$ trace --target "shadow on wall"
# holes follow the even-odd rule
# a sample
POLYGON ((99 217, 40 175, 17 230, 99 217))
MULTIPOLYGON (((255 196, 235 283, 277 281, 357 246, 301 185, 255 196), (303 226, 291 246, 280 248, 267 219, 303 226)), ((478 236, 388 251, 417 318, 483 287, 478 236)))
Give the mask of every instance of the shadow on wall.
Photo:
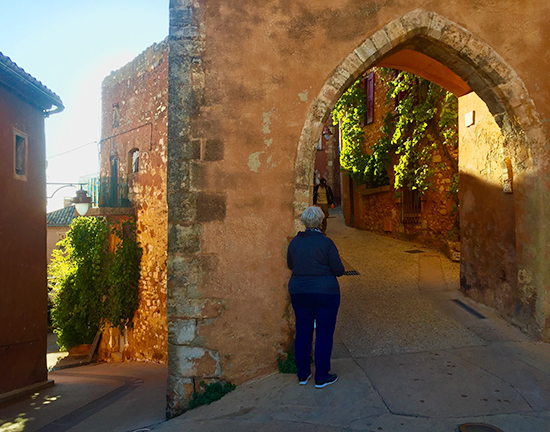
POLYGON ((461 289, 469 296, 494 308, 508 318, 515 316, 521 311, 520 319, 527 325, 534 322, 534 300, 519 292, 518 279, 518 264, 516 246, 516 223, 513 193, 505 193, 502 186, 490 184, 482 179, 462 173, 460 177, 460 189, 461 261, 460 271, 461 275, 461 289))

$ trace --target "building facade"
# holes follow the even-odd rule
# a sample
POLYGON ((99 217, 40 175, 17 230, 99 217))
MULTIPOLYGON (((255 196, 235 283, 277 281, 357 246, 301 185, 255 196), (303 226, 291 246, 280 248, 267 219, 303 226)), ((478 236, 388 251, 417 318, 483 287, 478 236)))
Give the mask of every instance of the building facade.
POLYGON ((99 358, 109 360, 122 360, 126 359, 165 362, 167 358, 166 286, 167 282, 167 210, 166 195, 168 72, 168 44, 166 40, 148 48, 131 62, 104 79, 102 86, 102 124, 99 210, 90 213, 116 219, 131 214, 135 216, 137 227, 137 240, 143 249, 139 295, 139 306, 133 321, 133 327, 120 334, 116 328, 108 328, 104 333, 98 350, 99 358))
POLYGON ((315 153, 322 130, 336 101, 359 76, 377 64, 408 71, 449 89, 466 86, 482 100, 503 136, 490 153, 472 148, 471 159, 461 153, 461 177, 462 287, 466 292, 496 291, 492 284, 498 274, 508 284, 516 303, 497 302, 499 311, 546 340, 550 339, 550 268, 547 264, 550 212, 548 131, 550 80, 541 73, 548 67, 547 3, 539 0, 520 5, 516 2, 428 2, 417 0, 386 2, 336 0, 328 3, 309 0, 294 2, 225 2, 171 2, 168 125, 168 227, 169 231, 167 309, 169 328, 168 409, 173 415, 184 410, 189 396, 200 380, 229 380, 238 384, 276 370, 276 358, 287 348, 292 336, 287 287, 289 272, 285 266, 285 248, 293 234, 300 228, 299 215, 311 203, 315 153), (493 157, 501 169, 498 175, 487 172, 493 157), (494 199, 486 201, 488 189, 494 199), (428 58, 419 62, 418 53, 428 58))
POLYGON ((0 304, 0 367, 3 375, 0 384, 0 397, 25 390, 36 389, 48 384, 46 363, 47 319, 46 235, 45 150, 44 118, 63 109, 62 101, 58 96, 6 57, 0 53, 0 196, 2 200, 0 211, 0 293, 1 299, 0 304))

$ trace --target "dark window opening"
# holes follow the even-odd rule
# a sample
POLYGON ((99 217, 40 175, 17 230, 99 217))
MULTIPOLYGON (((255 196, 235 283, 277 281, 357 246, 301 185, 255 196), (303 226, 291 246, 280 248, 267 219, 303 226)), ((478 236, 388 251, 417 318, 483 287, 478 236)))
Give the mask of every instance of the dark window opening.
POLYGON ((110 175, 110 197, 113 202, 118 202, 118 158, 116 157, 111 158, 110 175))
POLYGON ((15 174, 22 177, 26 175, 27 153, 27 141, 25 137, 15 134, 15 174))
POLYGON ((115 128, 119 126, 120 115, 119 112, 119 107, 118 103, 113 105, 113 113, 112 124, 112 128, 115 128))

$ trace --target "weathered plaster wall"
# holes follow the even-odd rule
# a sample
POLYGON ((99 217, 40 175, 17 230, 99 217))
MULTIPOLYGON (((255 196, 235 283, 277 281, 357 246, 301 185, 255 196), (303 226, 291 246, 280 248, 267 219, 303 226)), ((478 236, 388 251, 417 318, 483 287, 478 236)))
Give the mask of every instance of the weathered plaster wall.
POLYGON ((513 191, 511 161, 505 153, 506 144, 505 137, 484 103, 476 94, 472 93, 459 99, 460 163, 460 211, 462 244, 461 249, 461 287, 468 295, 495 308, 508 317, 513 317, 519 322, 529 322, 528 316, 533 317, 535 309, 535 292, 526 292, 518 293, 514 198, 513 191), (474 114, 474 124, 465 125, 467 113, 474 114), (514 316, 519 310, 521 315, 514 316))
POLYGON ((67 232, 70 227, 51 226, 53 227, 47 227, 46 253, 47 259, 47 264, 48 266, 51 262, 53 250, 55 249, 58 242, 65 238, 67 232))
POLYGON ((118 330, 110 329, 103 338, 100 350, 103 356, 109 358, 115 352, 115 359, 123 358, 135 360, 167 361, 166 287, 167 281, 166 261, 168 240, 166 190, 168 80, 168 42, 164 41, 150 47, 124 67, 105 78, 102 89, 102 131, 101 154, 101 178, 110 177, 110 158, 118 157, 118 174, 122 182, 128 181, 128 196, 136 210, 137 222, 137 239, 143 249, 141 265, 140 294, 139 306, 133 321, 134 327, 127 332, 126 346, 119 346, 118 330), (133 173, 130 152, 134 149, 139 149, 139 171, 133 173), (114 107, 118 110, 118 121, 113 121, 114 107))
POLYGON ((0 357, 0 394, 8 392, 47 380, 46 356, 47 312, 46 241, 45 152, 44 119, 42 112, 0 85, 0 193, 3 203, 0 207, 0 236, 2 243, 0 250, 0 357), (27 162, 25 179, 15 178, 15 145, 14 128, 27 136, 27 162))
POLYGON ((538 116, 547 117, 550 83, 539 72, 548 69, 547 43, 547 3, 541 0, 520 4, 516 2, 438 2, 423 0, 398 0, 390 3, 338 0, 329 3, 310 0, 293 1, 207 1, 171 0, 168 163, 169 248, 168 271, 169 364, 168 401, 171 414, 181 412, 192 389, 200 379, 228 379, 238 384, 276 369, 276 358, 290 340, 285 248, 296 227, 300 211, 310 203, 315 146, 332 105, 351 82, 383 56, 406 46, 422 50, 454 70, 476 91, 480 92, 494 115, 506 110, 515 128, 526 132, 524 141, 517 141, 513 170, 523 170, 516 177, 519 189, 518 201, 534 211, 516 215, 524 246, 521 262, 543 302, 536 321, 543 326, 550 307, 541 295, 550 281, 550 271, 544 269, 542 249, 546 250, 547 235, 528 235, 533 230, 538 233, 541 214, 548 214, 544 184, 528 190, 537 177, 548 179, 547 139, 538 116), (438 13, 419 12, 399 21, 394 21, 418 8, 438 13))

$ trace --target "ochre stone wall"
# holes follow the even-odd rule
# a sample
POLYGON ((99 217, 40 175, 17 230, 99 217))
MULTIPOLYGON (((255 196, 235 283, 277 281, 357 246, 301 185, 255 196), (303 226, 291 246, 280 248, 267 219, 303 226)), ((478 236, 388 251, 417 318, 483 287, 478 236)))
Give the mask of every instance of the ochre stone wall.
POLYGON ((474 93, 462 97, 459 101, 460 161, 460 210, 462 239, 461 266, 461 285, 463 290, 475 299, 489 305, 524 326, 528 326, 528 317, 534 315, 536 294, 533 290, 518 287, 518 271, 517 267, 513 176, 511 172, 511 160, 506 150, 506 139, 484 102, 474 93), (476 252, 481 245, 492 253, 482 254, 476 252), (473 124, 465 124, 468 114, 473 124))
MULTIPOLYGON (((518 282, 537 291, 537 311, 529 318, 542 333, 550 325, 549 270, 545 253, 550 235, 544 228, 550 218, 547 183, 550 176, 546 126, 540 118, 549 118, 550 81, 540 73, 549 67, 547 28, 548 2, 499 2, 398 0, 391 2, 333 0, 330 4, 313 0, 277 1, 171 1, 168 146, 168 216, 169 224, 168 285, 169 355, 168 410, 173 415, 184 410, 191 390, 202 380, 229 380, 238 384, 276 370, 276 359, 288 345, 292 336, 287 284, 290 274, 285 265, 285 251, 289 239, 300 227, 299 215, 311 202, 315 147, 331 109, 341 94, 357 77, 390 54, 406 48, 419 51, 446 65, 482 97, 493 115, 499 115, 515 140, 512 147, 515 218, 519 272, 518 282)), ((485 244, 474 251, 498 259, 485 244)))
POLYGON ((109 328, 104 334, 99 351, 103 358, 142 360, 164 362, 167 358, 167 333, 166 300, 167 274, 166 266, 168 237, 166 192, 168 75, 168 45, 166 40, 150 47, 134 60, 119 70, 112 73, 103 82, 102 95, 101 178, 108 178, 111 174, 111 158, 118 158, 118 170, 119 182, 128 184, 128 197, 136 210, 137 238, 143 250, 139 296, 139 307, 134 317, 132 329, 128 329, 124 346, 119 346, 118 330, 109 328), (139 170, 133 173, 131 151, 139 150, 139 170), (116 107, 117 119, 113 118, 116 107))

